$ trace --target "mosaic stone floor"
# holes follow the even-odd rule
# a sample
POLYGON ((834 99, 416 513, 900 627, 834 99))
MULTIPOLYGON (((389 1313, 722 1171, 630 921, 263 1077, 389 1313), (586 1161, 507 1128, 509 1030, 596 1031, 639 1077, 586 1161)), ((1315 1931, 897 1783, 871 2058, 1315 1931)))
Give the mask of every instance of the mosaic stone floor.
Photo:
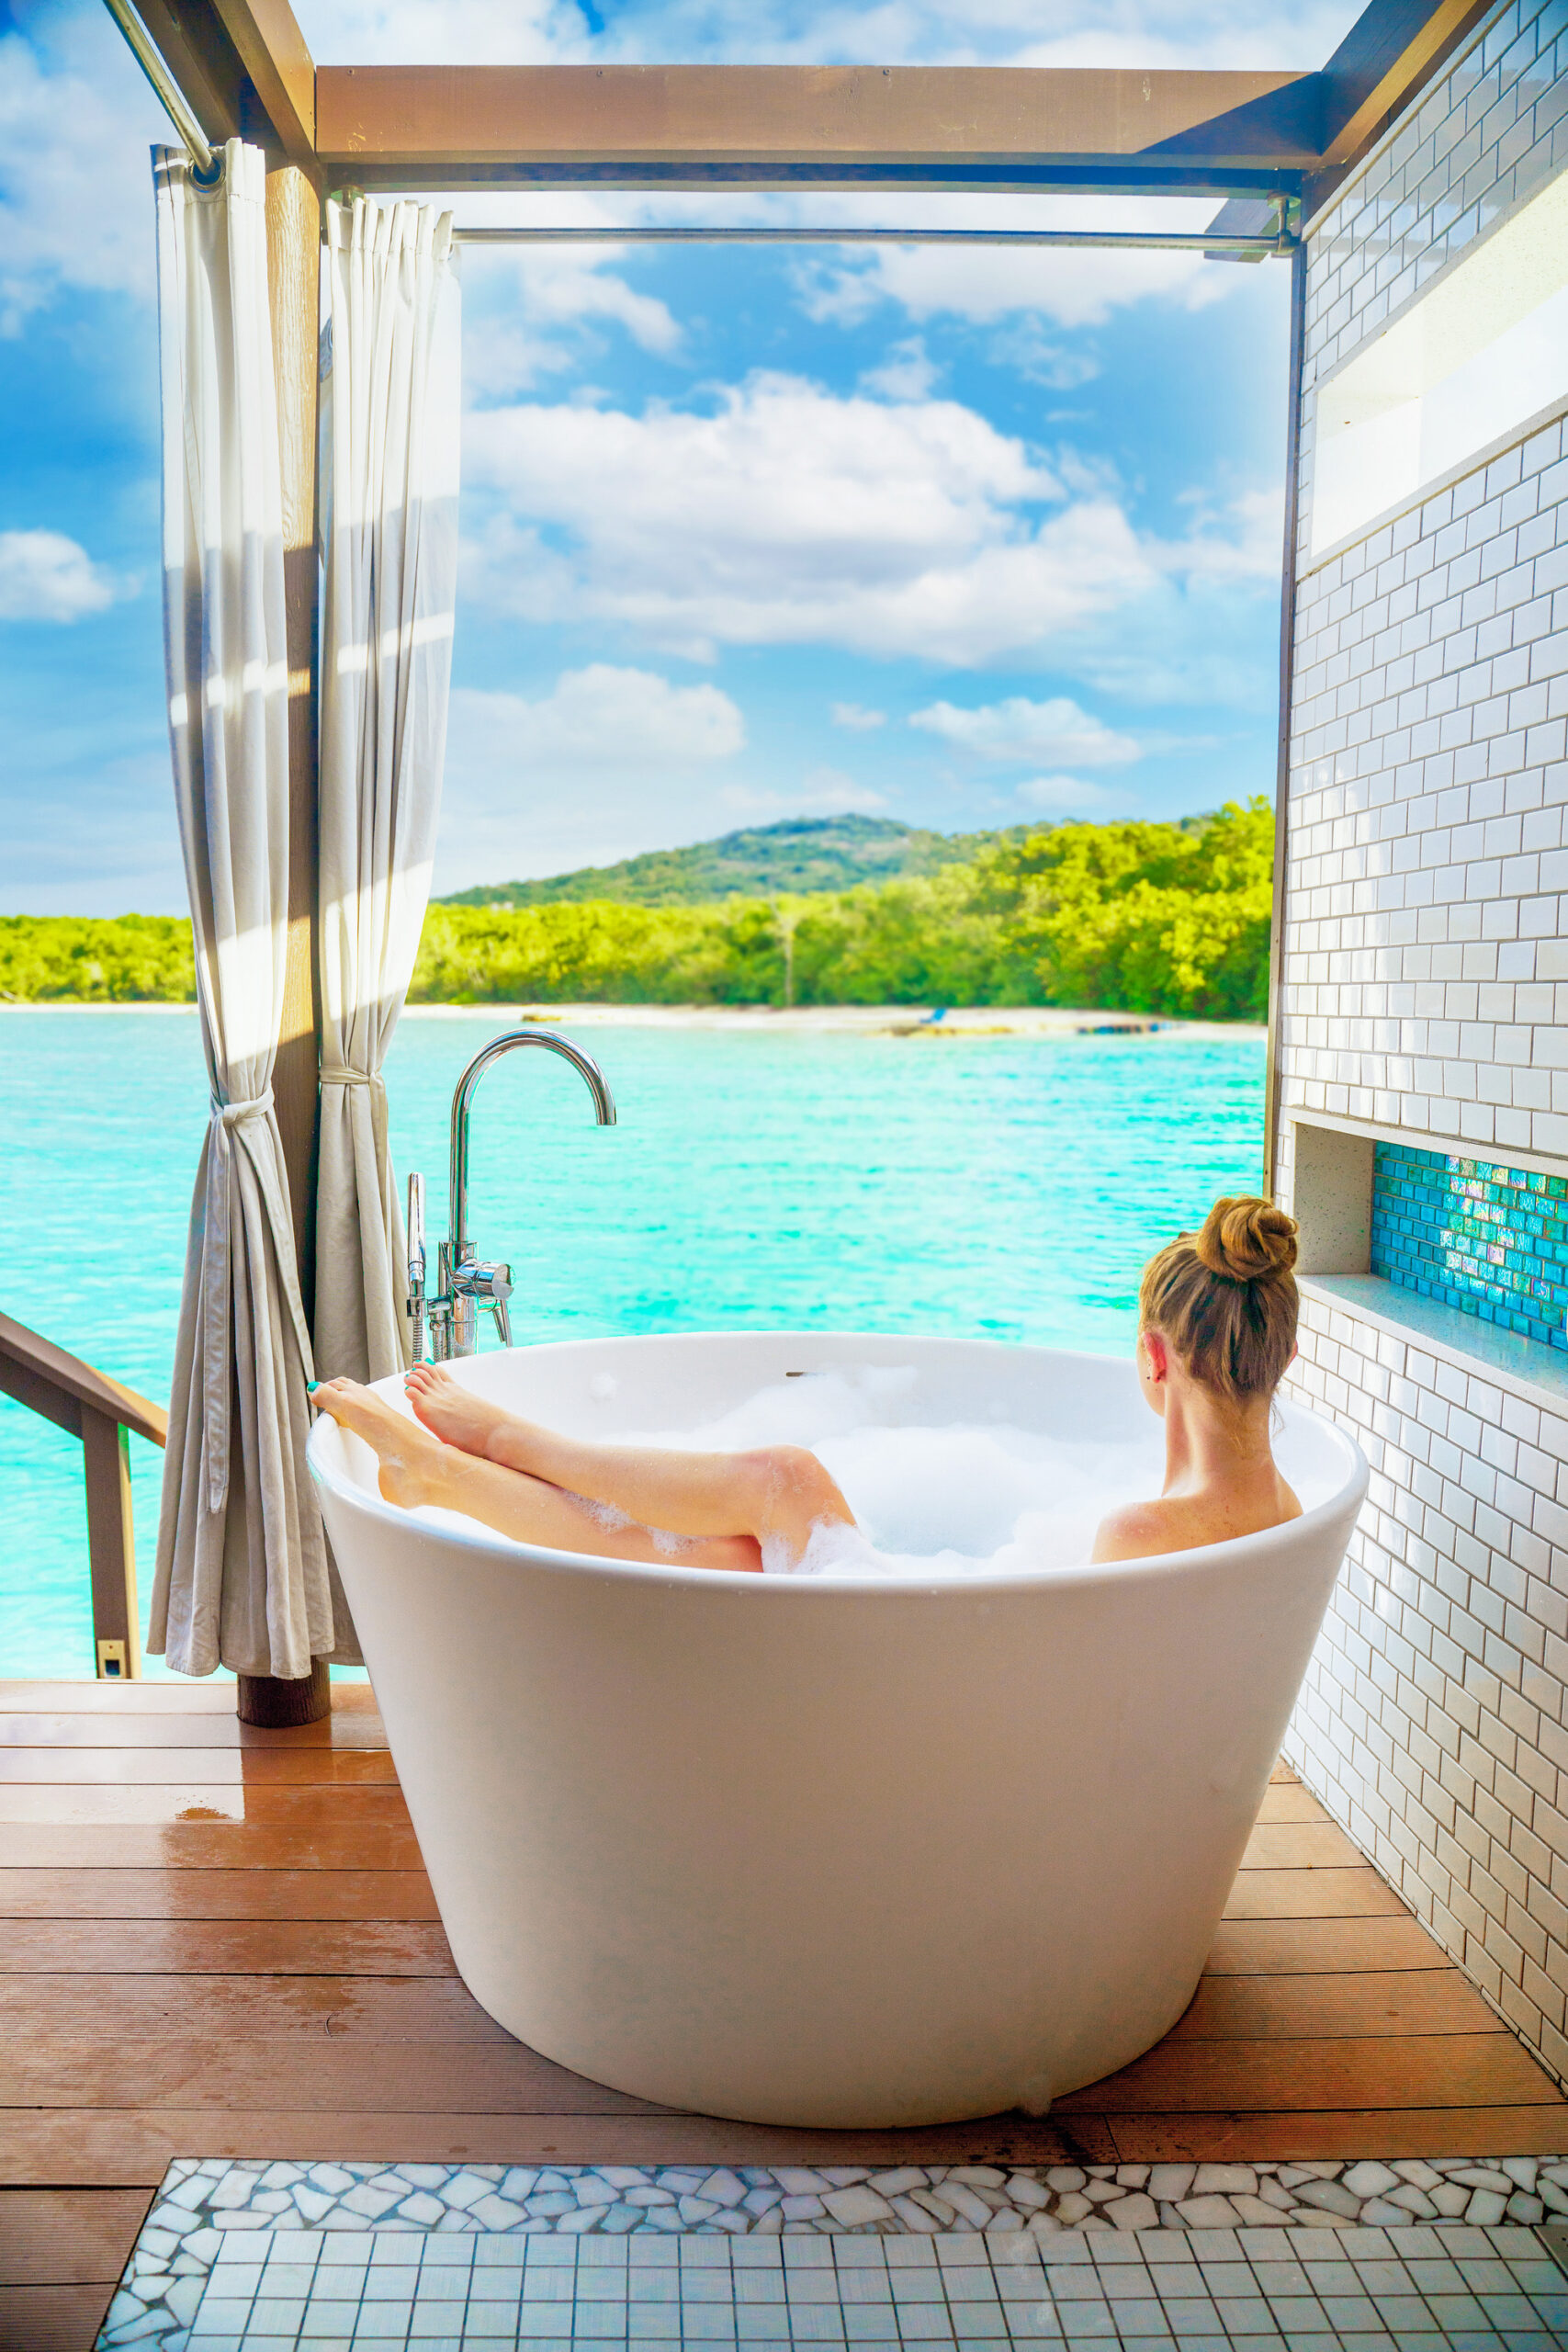
POLYGON ((1093 2343, 1189 2352, 1556 2352, 1568 2343, 1568 2274, 1534 2225, 1568 2211, 1568 2163, 1513 2158, 1415 2164, 914 2168, 518 2167, 186 2162, 171 2165, 107 2319, 99 2352, 137 2344, 151 2352, 460 2351, 500 2346, 658 2352, 701 2345, 782 2352, 802 2346, 908 2345, 969 2352, 1093 2343), (1414 2189, 1432 2208, 1430 2220, 1394 2199, 1414 2189))

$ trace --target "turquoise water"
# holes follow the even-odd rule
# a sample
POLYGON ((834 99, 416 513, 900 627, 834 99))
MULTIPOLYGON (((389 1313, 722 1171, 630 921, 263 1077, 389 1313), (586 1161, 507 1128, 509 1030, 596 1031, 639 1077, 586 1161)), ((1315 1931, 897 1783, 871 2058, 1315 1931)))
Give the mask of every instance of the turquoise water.
MULTIPOLYGON (((1264 1049, 1256 1036, 919 1041, 784 1031, 763 1035, 603 1026, 580 1033, 610 1078, 621 1115, 615 1130, 596 1130, 581 1081, 556 1057, 516 1056, 486 1076, 474 1119, 474 1232, 485 1252, 513 1261, 518 1340, 765 1325, 946 1333, 1114 1351, 1131 1347, 1137 1271, 1156 1242, 1198 1221, 1215 1193, 1259 1184, 1264 1049)), ((157 1400, 167 1396, 192 1180, 207 1104, 195 1013, 0 1009, 0 1307, 157 1400)), ((0 1397, 0 1673, 90 1673, 92 1650, 79 1446, 20 1407, 0 1397)), ((467 1057, 504 1023, 481 1012, 404 1019, 389 1062, 392 1141, 400 1180, 412 1165, 426 1173, 434 1239, 445 1227, 445 1135, 451 1089, 467 1057)), ((161 1456, 131 1440, 143 1621, 155 1539, 161 1456)))

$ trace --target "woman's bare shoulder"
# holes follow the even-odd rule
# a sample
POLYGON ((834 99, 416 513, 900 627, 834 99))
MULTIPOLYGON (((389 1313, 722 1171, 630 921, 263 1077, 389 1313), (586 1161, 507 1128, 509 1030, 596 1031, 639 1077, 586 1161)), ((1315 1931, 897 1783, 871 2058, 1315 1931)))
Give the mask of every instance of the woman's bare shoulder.
POLYGON ((1090 1556, 1092 1563, 1102 1563, 1152 1556, 1184 1546, 1174 1521, 1179 1507, 1162 1498, 1130 1503, 1108 1514, 1099 1526, 1090 1556))
POLYGON ((1271 1504, 1240 1511, 1201 1497, 1161 1497, 1131 1504, 1109 1514, 1100 1525, 1090 1556, 1094 1564, 1148 1557, 1258 1533, 1302 1516, 1302 1504, 1282 1478, 1271 1504))

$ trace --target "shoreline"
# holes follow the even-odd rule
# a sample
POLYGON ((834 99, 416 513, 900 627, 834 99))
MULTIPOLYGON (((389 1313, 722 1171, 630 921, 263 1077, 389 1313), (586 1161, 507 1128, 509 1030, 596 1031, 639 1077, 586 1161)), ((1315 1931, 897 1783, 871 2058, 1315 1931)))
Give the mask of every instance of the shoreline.
MULTIPOLYGON (((525 1022, 553 1026, 640 1028, 669 1031, 704 1030, 738 1035, 847 1035, 932 1044, 946 1038, 1028 1038, 1041 1040, 1114 1036, 1263 1043, 1268 1033, 1262 1023, 1213 1022, 1085 1008, 1039 1007, 946 1007, 939 1023, 931 1018, 934 1008, 904 1005, 800 1007, 787 1010, 766 1007, 502 1003, 416 1004, 405 1006, 402 1020, 525 1022)), ((2 1000, 0 1013, 197 1015, 197 1004, 148 1001, 91 1002, 69 1000, 2 1000)))

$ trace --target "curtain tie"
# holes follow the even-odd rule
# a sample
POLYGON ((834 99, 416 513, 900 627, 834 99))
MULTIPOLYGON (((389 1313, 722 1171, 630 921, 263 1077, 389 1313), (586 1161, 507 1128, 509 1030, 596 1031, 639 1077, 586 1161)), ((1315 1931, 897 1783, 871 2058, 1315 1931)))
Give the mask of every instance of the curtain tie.
POLYGON ((269 1086, 255 1097, 224 1103, 213 1095, 204 1201, 205 1233, 197 1330, 204 1423, 202 1444, 209 1510, 215 1515, 223 1510, 229 1491, 233 1343, 233 1266, 236 1231, 245 1232, 246 1216, 238 1187, 241 1164, 249 1164, 271 1239, 283 1309, 292 1324, 304 1378, 313 1377, 312 1352, 298 1284, 287 1188, 276 1149, 264 1134, 246 1133, 272 1117, 276 1102, 269 1086))
POLYGON ((382 1083, 379 1072, 366 1072, 344 1067, 322 1065, 320 1073, 321 1085, 355 1086, 375 1085, 382 1083))
POLYGON ((274 1095, 269 1088, 257 1097, 226 1103, 220 1102, 215 1095, 212 1100, 212 1115, 227 1129, 231 1129, 248 1120, 265 1116, 274 1110, 274 1095))

